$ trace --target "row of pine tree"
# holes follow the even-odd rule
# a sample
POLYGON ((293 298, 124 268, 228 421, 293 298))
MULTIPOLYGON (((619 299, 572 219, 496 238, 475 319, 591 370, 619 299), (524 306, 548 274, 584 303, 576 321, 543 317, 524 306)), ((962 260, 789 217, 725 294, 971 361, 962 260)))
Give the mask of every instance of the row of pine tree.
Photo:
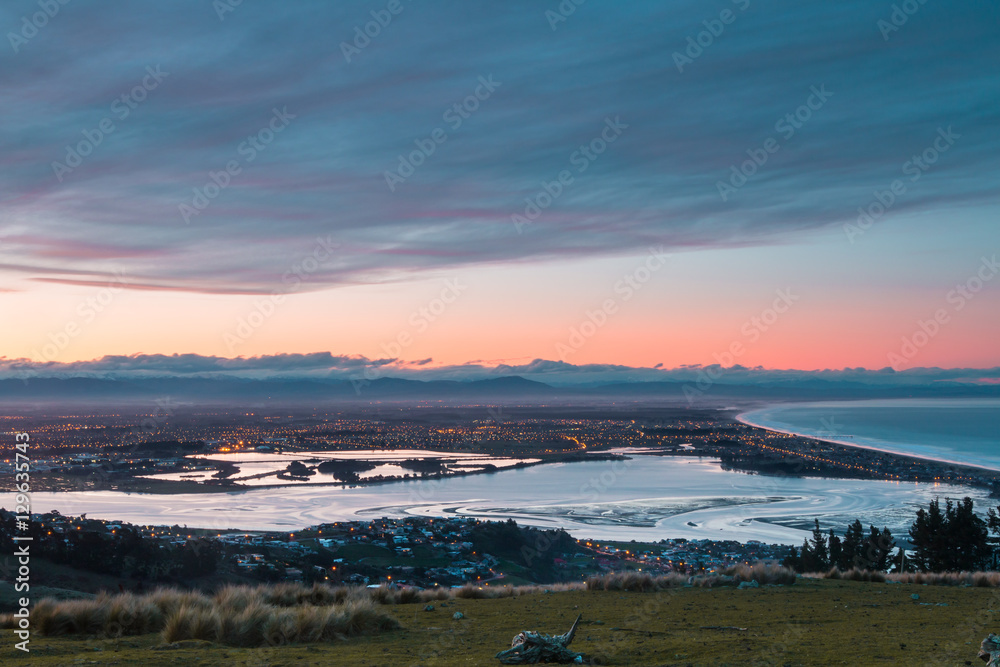
POLYGON ((841 538, 831 530, 822 532, 817 519, 811 539, 807 539, 784 560, 783 564, 802 572, 817 572, 836 567, 843 571, 854 568, 881 571, 913 571, 938 572, 977 571, 995 569, 1000 555, 1000 507, 989 509, 985 520, 975 513, 973 499, 966 497, 958 502, 946 498, 943 508, 939 499, 932 500, 926 509, 920 508, 908 532, 909 549, 904 553, 889 530, 870 525, 867 533, 859 520, 855 520, 841 538))

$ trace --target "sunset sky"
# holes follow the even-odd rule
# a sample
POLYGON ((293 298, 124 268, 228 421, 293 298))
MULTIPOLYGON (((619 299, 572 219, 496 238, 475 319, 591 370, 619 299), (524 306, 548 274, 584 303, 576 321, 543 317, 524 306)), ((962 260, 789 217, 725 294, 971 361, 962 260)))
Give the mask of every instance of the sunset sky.
POLYGON ((191 354, 229 357, 321 352, 389 361, 398 369, 527 364, 535 359, 644 368, 718 364, 780 369, 1000 367, 1000 182, 999 8, 989 3, 915 3, 913 14, 894 14, 893 2, 587 1, 570 14, 558 13, 572 2, 304 2, 267 4, 191 1, 114 4, 75 0, 40 22, 38 3, 18 0, 0 7, 0 79, 4 100, 0 147, 0 359, 67 363, 113 355, 191 354))

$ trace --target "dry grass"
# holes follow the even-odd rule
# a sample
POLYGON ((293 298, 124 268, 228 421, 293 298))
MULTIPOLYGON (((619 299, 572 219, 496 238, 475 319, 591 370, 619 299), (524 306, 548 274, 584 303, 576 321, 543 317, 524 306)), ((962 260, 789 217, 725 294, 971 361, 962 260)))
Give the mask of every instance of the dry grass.
POLYGON ((797 576, 794 570, 775 564, 755 563, 751 565, 740 565, 729 568, 723 571, 723 575, 733 576, 737 583, 745 581, 755 581, 761 585, 790 585, 794 584, 797 576))
MULTIPOLYGON (((124 594, 112 596, 102 594, 96 598, 85 600, 57 601, 43 598, 31 611, 30 620, 42 635, 74 634, 101 634, 111 637, 146 634, 163 628, 164 613, 156 604, 146 597, 124 594)), ((0 624, 7 626, 6 617, 0 624)))
POLYGON ((452 591, 452 597, 460 599, 486 599, 515 598, 520 596, 563 592, 575 590, 586 590, 586 584, 582 582, 574 582, 549 585, 485 587, 469 584, 452 591))
MULTIPOLYGON (((214 597, 171 589, 160 589, 143 596, 126 593, 112 596, 103 594, 94 599, 62 601, 42 599, 31 610, 30 621, 38 633, 45 636, 81 634, 108 637, 117 637, 161 632, 167 642, 195 639, 246 647, 320 641, 381 632, 398 628, 399 624, 393 617, 379 609, 373 598, 379 589, 316 587, 280 584, 260 587, 232 586, 222 588, 214 597)), ((13 628, 15 619, 9 614, 0 619, 0 626, 13 628)))
MULTIPOLYGON (((117 637, 161 632, 167 642, 194 639, 245 647, 321 641, 398 629, 398 623, 378 606, 426 603, 439 600, 511 598, 526 595, 584 589, 583 583, 546 586, 498 587, 468 585, 457 589, 372 588, 280 583, 260 586, 225 586, 212 595, 172 588, 158 589, 145 595, 127 593, 115 595, 102 594, 93 599, 60 601, 44 598, 33 607, 30 618, 32 625, 42 635, 49 636, 81 634, 108 637, 117 637)), ((0 614, 0 628, 15 628, 16 618, 0 614)))
POLYGON ((866 582, 883 582, 922 585, 941 586, 957 586, 995 588, 1000 587, 1000 572, 961 572, 927 573, 915 572, 886 574, 882 572, 853 568, 847 571, 841 571, 836 567, 827 572, 804 575, 811 578, 818 578, 838 580, 846 580, 866 582))
POLYGON ((695 576, 677 573, 659 576, 636 572, 613 573, 589 578, 586 583, 587 590, 650 592, 682 587, 697 587, 736 586, 743 582, 756 581, 759 585, 772 584, 789 585, 795 583, 796 574, 792 570, 776 565, 759 563, 749 566, 745 565, 730 567, 718 574, 699 575, 695 576))
POLYGON ((105 604, 99 604, 97 600, 77 600, 60 602, 49 599, 43 599, 33 607, 30 613, 30 619, 40 634, 47 635, 76 634, 98 634, 103 630, 107 617, 107 612, 105 604))
POLYGON ((901 583, 920 584, 944 586, 967 586, 993 588, 1000 587, 1000 572, 956 572, 954 573, 903 573, 887 575, 887 580, 901 583))
POLYGON ((158 607, 164 615, 171 616, 183 607, 206 608, 212 607, 212 600, 201 592, 180 590, 175 588, 159 588, 145 596, 158 607))
POLYGON ((163 631, 163 639, 170 643, 190 639, 198 639, 240 647, 277 646, 288 644, 328 641, 360 635, 371 635, 400 628, 398 621, 369 600, 353 600, 338 605, 320 606, 305 605, 281 607, 253 602, 240 610, 185 608, 169 619, 163 631))
POLYGON ((837 580, 841 579, 854 581, 867 582, 886 582, 886 574, 882 572, 856 568, 852 568, 843 572, 835 567, 824 573, 804 575, 813 578, 821 578, 837 580))

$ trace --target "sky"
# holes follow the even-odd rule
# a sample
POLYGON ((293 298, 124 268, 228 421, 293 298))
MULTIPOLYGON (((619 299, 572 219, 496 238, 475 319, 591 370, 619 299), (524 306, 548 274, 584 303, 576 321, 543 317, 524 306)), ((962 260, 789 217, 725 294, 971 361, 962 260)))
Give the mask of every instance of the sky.
POLYGON ((190 359, 257 358, 353 359, 398 373, 491 368, 619 368, 644 378, 679 368, 713 365, 772 369, 997 368, 1000 364, 998 181, 1000 162, 1000 40, 995 39, 1000 10, 991 2, 913 3, 726 0, 709 2, 354 2, 238 3, 228 0, 114 4, 77 0, 62 5, 15 0, 0 6, 0 85, 5 93, 0 150, 0 368, 79 368, 78 362, 166 354, 179 369, 190 359))

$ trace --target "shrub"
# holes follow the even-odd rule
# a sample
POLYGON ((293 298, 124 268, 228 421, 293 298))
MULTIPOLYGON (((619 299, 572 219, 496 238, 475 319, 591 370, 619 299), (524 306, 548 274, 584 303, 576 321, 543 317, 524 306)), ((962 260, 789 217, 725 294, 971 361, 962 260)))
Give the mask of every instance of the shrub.
POLYGON ((756 581, 759 585, 774 584, 790 585, 795 583, 796 577, 794 570, 775 564, 755 563, 751 565, 739 565, 724 569, 723 574, 734 577, 737 583, 745 581, 756 581))

